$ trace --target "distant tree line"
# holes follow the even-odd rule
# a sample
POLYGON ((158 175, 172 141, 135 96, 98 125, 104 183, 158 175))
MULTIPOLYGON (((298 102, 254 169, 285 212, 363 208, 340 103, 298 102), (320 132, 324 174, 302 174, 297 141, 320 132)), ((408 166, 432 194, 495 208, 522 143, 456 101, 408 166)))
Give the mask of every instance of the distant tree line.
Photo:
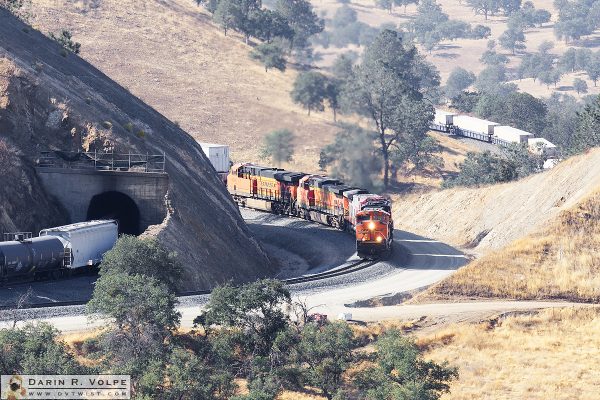
POLYGON ((252 38, 260 39, 263 43, 257 46, 252 53, 251 57, 262 62, 267 70, 273 68, 285 70, 285 55, 291 51, 299 59, 312 57, 312 52, 310 46, 310 37, 324 30, 324 21, 316 15, 310 3, 305 0, 276 0, 273 10, 265 8, 260 0, 195 0, 199 5, 203 4, 223 30, 225 35, 232 29, 243 35, 246 43, 252 38))
POLYGON ((458 377, 457 370, 446 363, 440 364, 425 360, 412 339, 396 329, 388 329, 375 340, 354 332, 346 322, 319 322, 312 317, 310 308, 302 300, 294 300, 281 281, 263 280, 237 287, 228 284, 215 289, 203 311, 194 321, 196 328, 187 334, 179 331, 181 315, 176 309, 175 289, 181 276, 181 269, 174 260, 154 239, 141 239, 126 236, 119 239, 114 249, 107 254, 87 310, 92 318, 102 318, 104 329, 97 335, 78 343, 72 348, 59 338, 59 332, 47 324, 28 324, 24 328, 0 329, 0 374, 127 374, 132 378, 132 399, 199 400, 274 400, 285 390, 294 391, 317 390, 328 399, 365 398, 402 398, 435 400, 449 391, 449 383, 458 377), (239 393, 240 379, 248 385, 244 395, 239 393), (373 351, 365 352, 361 348, 371 344, 373 351))

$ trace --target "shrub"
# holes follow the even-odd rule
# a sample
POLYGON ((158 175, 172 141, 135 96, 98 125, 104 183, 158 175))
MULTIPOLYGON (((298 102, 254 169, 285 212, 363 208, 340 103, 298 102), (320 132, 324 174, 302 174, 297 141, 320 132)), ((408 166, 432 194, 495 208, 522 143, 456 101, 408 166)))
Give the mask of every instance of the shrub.
POLYGON ((125 130, 131 133, 132 131, 133 133, 133 128, 134 128, 133 124, 130 122, 127 123, 123 126, 125 130))
POLYGON ((144 130, 141 129, 136 132, 137 137, 142 138, 144 138, 146 134, 144 130))

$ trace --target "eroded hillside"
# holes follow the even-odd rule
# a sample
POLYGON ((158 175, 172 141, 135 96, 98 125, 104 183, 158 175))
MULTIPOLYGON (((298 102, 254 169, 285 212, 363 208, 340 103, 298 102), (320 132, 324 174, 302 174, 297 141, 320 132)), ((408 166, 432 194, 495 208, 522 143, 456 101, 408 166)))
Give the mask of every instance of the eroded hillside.
POLYGON ((11 165, 2 180, 14 179, 14 186, 5 183, 1 188, 3 199, 10 199, 3 205, 2 230, 32 230, 64 221, 64 216, 41 190, 32 169, 37 152, 45 149, 76 150, 91 144, 101 148, 107 144, 116 151, 150 153, 165 152, 169 177, 169 199, 171 211, 160 226, 151 229, 169 249, 177 252, 186 270, 185 288, 203 288, 231 279, 239 282, 270 274, 273 268, 264 252, 251 236, 236 207, 197 144, 189 135, 87 62, 72 54, 63 56, 59 45, 21 23, 4 11, 0 9, 0 55, 2 70, 0 90, 0 136, 16 158, 7 162, 11 165), (19 166, 23 170, 19 179, 19 166))
POLYGON ((320 147, 331 140, 336 130, 331 112, 313 113, 309 118, 302 108, 293 104, 289 95, 297 72, 290 67, 284 74, 274 69, 266 73, 261 65, 249 59, 250 48, 232 31, 227 36, 212 22, 209 14, 191 0, 155 1, 142 2, 131 0, 104 0, 96 2, 82 2, 34 0, 35 23, 43 32, 56 31, 58 27, 72 30, 75 39, 82 44, 81 56, 182 127, 199 141, 223 143, 231 145, 233 158, 237 161, 260 161, 258 155, 262 137, 274 129, 287 128, 297 134, 295 162, 292 167, 304 170, 316 170, 320 147))

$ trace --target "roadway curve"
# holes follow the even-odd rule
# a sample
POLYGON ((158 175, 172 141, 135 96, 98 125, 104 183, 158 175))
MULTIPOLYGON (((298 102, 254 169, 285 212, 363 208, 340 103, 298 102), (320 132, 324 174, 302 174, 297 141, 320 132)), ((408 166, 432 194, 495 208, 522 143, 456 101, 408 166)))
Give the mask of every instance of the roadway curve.
MULTIPOLYGON (((375 298, 382 298, 428 286, 444 278, 468 261, 465 255, 458 250, 446 244, 396 229, 395 234, 394 252, 388 260, 378 262, 363 270, 321 281, 290 285, 293 296, 303 300, 316 311, 334 318, 340 313, 352 313, 352 320, 373 321, 392 318, 405 319, 427 316, 457 320, 461 316, 467 319, 475 315, 513 310, 527 310, 559 306, 572 305, 564 302, 516 302, 506 301, 441 304, 387 306, 383 307, 355 307, 356 303, 375 298)), ((352 235, 323 226, 296 219, 276 216, 251 210, 242 210, 242 214, 248 223, 250 228, 268 249, 277 249, 277 257, 292 260, 289 264, 301 266, 282 271, 282 276, 297 273, 313 273, 325 271, 356 260, 352 235)), ((82 306, 25 311, 27 319, 46 320, 64 332, 90 329, 99 325, 99 321, 88 321, 84 315, 82 306)), ((189 327, 209 298, 204 295, 180 298, 179 310, 182 314, 182 327, 189 327)), ((0 313, 1 327, 10 325, 13 317, 10 313, 0 313)), ((89 294, 89 280, 82 279, 83 293, 89 294)), ((43 290, 36 286, 39 293, 48 292, 48 286, 38 283, 43 290)), ((12 298, 17 291, 13 289, 9 291, 12 298)), ((56 283, 46 283, 56 289, 56 283)), ((72 287, 66 291, 73 293, 72 287)), ((1 290, 6 295, 6 288, 1 290)))

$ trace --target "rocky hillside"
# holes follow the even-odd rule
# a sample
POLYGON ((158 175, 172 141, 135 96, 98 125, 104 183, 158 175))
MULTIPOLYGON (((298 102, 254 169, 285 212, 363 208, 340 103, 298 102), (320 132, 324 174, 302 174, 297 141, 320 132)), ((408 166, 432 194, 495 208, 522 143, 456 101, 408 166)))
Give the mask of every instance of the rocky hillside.
POLYGON ((274 268, 257 242, 251 236, 238 211, 194 139, 181 129, 86 61, 72 54, 65 54, 58 44, 18 21, 5 11, 0 10, 0 161, 3 167, 1 192, 0 230, 34 230, 65 221, 65 213, 42 192, 32 167, 39 150, 48 148, 74 150, 91 146, 97 148, 111 146, 116 151, 165 152, 170 180, 169 199, 172 211, 160 226, 151 227, 153 232, 171 249, 177 252, 187 272, 184 288, 205 288, 226 280, 242 281, 271 274, 274 268))
POLYGON ((551 170, 531 176, 520 181, 479 188, 458 188, 396 197, 394 205, 395 222, 400 229, 405 229, 458 246, 469 248, 478 253, 483 253, 490 249, 499 249, 513 241, 546 226, 552 220, 563 210, 573 206, 588 196, 600 187, 600 149, 594 149, 587 153, 564 161, 551 170))

